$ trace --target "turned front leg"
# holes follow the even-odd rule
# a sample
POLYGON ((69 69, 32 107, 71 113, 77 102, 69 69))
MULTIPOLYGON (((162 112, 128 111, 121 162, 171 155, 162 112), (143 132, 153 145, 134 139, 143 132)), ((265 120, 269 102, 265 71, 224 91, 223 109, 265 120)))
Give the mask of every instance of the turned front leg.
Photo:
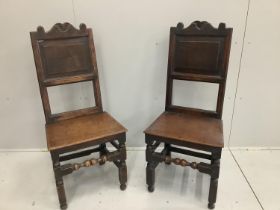
POLYGON ((147 163, 146 170, 146 182, 148 186, 148 190, 149 192, 153 192, 154 191, 155 179, 155 169, 158 164, 158 162, 157 161, 153 159, 153 154, 155 149, 153 146, 153 142, 155 141, 150 140, 148 136, 146 136, 146 141, 147 145, 146 150, 146 159, 147 163))
POLYGON ((63 180, 63 177, 61 171, 59 159, 59 155, 53 152, 51 152, 52 161, 53 163, 53 167, 55 178, 56 185, 58 197, 59 198, 60 208, 63 209, 67 209, 67 204, 65 192, 63 180))
POLYGON ((126 163, 125 161, 121 161, 120 163, 119 170, 119 174, 120 188, 121 190, 125 190, 127 186, 126 183, 127 185, 127 168, 126 163))
POLYGON ((125 190, 127 186, 127 173, 126 156, 126 152, 125 141, 126 139, 124 135, 121 140, 119 142, 119 147, 120 157, 118 169, 119 169, 119 174, 120 188, 121 190, 125 190))
POLYGON ((156 164, 152 162, 148 162, 147 164, 146 171, 146 182, 148 186, 148 190, 149 192, 153 192, 154 191, 155 179, 155 172, 156 164))

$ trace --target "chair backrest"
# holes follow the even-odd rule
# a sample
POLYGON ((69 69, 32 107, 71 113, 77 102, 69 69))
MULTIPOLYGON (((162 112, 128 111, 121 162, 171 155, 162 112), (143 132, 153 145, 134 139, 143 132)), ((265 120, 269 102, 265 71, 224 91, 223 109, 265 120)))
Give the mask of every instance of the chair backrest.
POLYGON ((169 59, 168 57, 167 87, 165 111, 192 112, 203 114, 218 118, 222 118, 222 112, 226 81, 232 33, 232 28, 226 28, 225 23, 220 23, 218 28, 215 28, 207 22, 194 21, 189 27, 185 28, 182 23, 178 23, 177 27, 171 27, 170 32, 169 59), (173 79, 178 80, 198 81, 202 82, 218 83, 219 87, 218 93, 216 110, 212 111, 186 107, 178 106, 172 104, 173 84, 173 79))
POLYGON ((92 30, 90 28, 86 28, 86 24, 81 24, 79 29, 74 28, 70 23, 57 23, 47 33, 42 26, 39 26, 35 32, 30 32, 31 39, 40 90, 46 121, 47 123, 81 116, 95 113, 102 112, 102 106, 97 67, 95 50, 93 40, 92 30), (94 92, 95 104, 96 105, 88 108, 53 114, 50 106, 47 87, 80 82, 84 82, 85 81, 92 81, 94 92))

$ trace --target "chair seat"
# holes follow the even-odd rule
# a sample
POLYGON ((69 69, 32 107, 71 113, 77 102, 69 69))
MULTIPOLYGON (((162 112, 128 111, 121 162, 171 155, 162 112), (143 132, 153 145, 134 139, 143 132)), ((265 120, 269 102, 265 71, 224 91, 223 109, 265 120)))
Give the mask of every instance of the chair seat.
POLYGON ((107 112, 98 113, 81 117, 56 122, 48 124, 46 124, 46 131, 48 147, 49 150, 53 150, 84 143, 97 140, 114 135, 123 133, 127 131, 124 127, 111 116, 107 112))
POLYGON ((163 112, 144 132, 145 134, 152 135, 165 138, 174 139, 174 140, 188 142, 196 144, 217 147, 224 147, 223 136, 223 131, 222 120, 210 117, 200 115, 196 114, 187 113, 163 112))

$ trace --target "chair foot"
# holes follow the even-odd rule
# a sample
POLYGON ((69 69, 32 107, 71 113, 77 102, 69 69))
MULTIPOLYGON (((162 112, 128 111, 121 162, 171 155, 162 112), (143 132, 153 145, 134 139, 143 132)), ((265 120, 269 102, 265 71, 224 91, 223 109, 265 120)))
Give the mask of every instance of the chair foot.
MULTIPOLYGON (((148 191, 151 192, 155 191, 154 190, 155 182, 155 168, 157 167, 158 163, 159 162, 154 161, 152 155, 155 149, 152 146, 152 142, 148 142, 146 150, 146 158, 147 162, 146 171, 146 183, 148 187, 148 191)), ((147 139, 147 136, 146 137, 147 139)), ((147 143, 147 140, 146 141, 147 143)))
POLYGON ((208 208, 210 209, 214 209, 215 207, 215 203, 208 203, 208 208))
MULTIPOLYGON (((217 196, 218 182, 220 166, 220 160, 219 158, 217 159, 212 159, 211 162, 211 171, 212 169, 210 184, 209 194, 208 201, 208 208, 210 209, 214 209, 215 207, 216 200, 217 196)), ((220 155, 217 156, 220 157, 220 155)))
POLYGON ((154 193, 154 186, 148 186, 148 191, 152 193, 153 191, 154 193))
POLYGON ((67 204, 65 192, 64 186, 62 178, 59 180, 58 178, 56 181, 57 191, 59 200, 60 206, 61 209, 65 209, 67 208, 67 204))
POLYGON ((155 177, 155 167, 156 167, 154 163, 148 163, 146 169, 146 182, 148 186, 148 190, 149 192, 153 192, 154 191, 155 177))
POLYGON ((67 207, 67 204, 64 204, 60 205, 61 210, 63 210, 67 209, 68 205, 67 207))
POLYGON ((119 178, 120 184, 120 188, 123 192, 126 189, 127 185, 126 186, 127 180, 127 168, 126 163, 125 161, 121 161, 119 167, 119 178))
POLYGON ((127 186, 126 184, 122 184, 121 183, 120 188, 122 191, 126 190, 127 186))
POLYGON ((60 164, 59 159, 59 155, 57 153, 51 152, 51 155, 53 163, 53 167, 55 178, 56 187, 59 201, 61 210, 62 209, 66 209, 67 207, 67 202, 66 197, 63 180, 63 176, 61 174, 60 164))

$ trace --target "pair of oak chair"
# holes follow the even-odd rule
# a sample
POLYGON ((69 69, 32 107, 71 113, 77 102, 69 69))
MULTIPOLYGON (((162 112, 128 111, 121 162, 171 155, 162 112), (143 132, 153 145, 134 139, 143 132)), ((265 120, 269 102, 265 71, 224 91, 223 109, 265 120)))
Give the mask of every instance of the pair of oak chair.
MULTIPOLYGON (((81 24, 78 30, 68 23, 57 23, 47 32, 40 25, 36 31, 30 33, 36 68, 46 122, 45 126, 48 146, 52 159, 56 185, 61 209, 67 209, 67 204, 63 181, 63 177, 83 167, 89 167, 97 164, 101 165, 108 161, 113 163, 118 167, 120 186, 121 190, 125 190, 127 182, 126 149, 126 129, 108 113, 103 111, 96 58, 92 32, 85 24, 81 24), (48 87, 73 83, 83 82, 91 81, 93 85, 95 103, 94 107, 54 114, 51 110, 48 94, 48 87), (80 163, 61 163, 68 160, 90 155, 95 152, 99 152, 99 157, 90 159, 80 163), (116 151, 109 151, 106 144, 111 144, 116 151)), ((147 146, 146 153, 146 181, 150 192, 154 192, 155 176, 155 169, 160 162, 171 163, 178 165, 190 167, 211 176, 208 208, 215 208, 221 155, 223 143, 222 113, 232 32, 232 28, 226 28, 222 22, 217 29, 207 22, 195 21, 186 29, 181 22, 175 27, 171 27, 170 34, 165 111, 144 132, 147 146), (172 105, 173 80, 184 80, 217 83, 219 86, 216 111, 211 111, 172 105), (171 157, 171 153, 179 153, 209 160, 209 163, 197 163, 171 157), (162 142, 165 146, 161 152, 155 151, 162 142), (183 146, 191 149, 182 149, 183 146)))

